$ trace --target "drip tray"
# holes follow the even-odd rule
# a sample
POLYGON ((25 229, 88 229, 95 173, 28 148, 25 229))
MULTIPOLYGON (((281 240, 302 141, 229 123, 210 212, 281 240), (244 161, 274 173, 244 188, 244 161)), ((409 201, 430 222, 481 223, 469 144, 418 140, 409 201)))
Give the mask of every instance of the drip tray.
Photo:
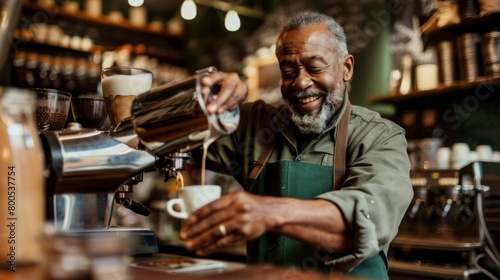
POLYGON ((224 262, 216 260, 203 259, 199 259, 187 257, 179 256, 172 256, 168 257, 164 257, 147 260, 143 260, 136 262, 135 261, 129 265, 130 269, 143 270, 160 273, 169 274, 175 274, 190 273, 207 271, 218 270, 223 270, 227 268, 228 264, 224 262))
POLYGON ((199 258, 176 255, 160 253, 151 256, 131 258, 127 261, 128 265, 128 271, 134 278, 132 279, 147 279, 151 280, 162 279, 171 279, 166 275, 179 275, 174 279, 193 279, 194 275, 202 277, 212 275, 217 275, 222 272, 233 271, 243 269, 248 266, 243 263, 232 262, 208 259, 199 258), (186 278, 182 277, 184 274, 186 278))

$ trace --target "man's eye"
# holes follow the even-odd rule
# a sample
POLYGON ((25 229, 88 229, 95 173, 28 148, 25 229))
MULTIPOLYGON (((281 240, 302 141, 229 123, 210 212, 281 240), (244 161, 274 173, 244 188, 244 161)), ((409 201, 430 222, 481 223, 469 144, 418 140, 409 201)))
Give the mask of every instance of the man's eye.
POLYGON ((283 71, 281 75, 283 79, 289 79, 294 77, 295 76, 295 72, 293 71, 283 71))
POLYGON ((308 67, 308 72, 313 74, 317 74, 322 72, 323 68, 317 67, 310 67, 309 69, 308 67))

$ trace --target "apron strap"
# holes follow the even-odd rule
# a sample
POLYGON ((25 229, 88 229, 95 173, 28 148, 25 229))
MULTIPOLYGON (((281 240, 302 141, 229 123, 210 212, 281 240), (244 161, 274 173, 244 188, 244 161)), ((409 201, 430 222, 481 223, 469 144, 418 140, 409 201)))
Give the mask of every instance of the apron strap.
POLYGON ((255 166, 253 168, 248 177, 251 181, 252 181, 256 180, 266 164, 269 159, 269 158, 273 151, 276 141, 277 135, 273 135, 275 136, 268 142, 259 156, 255 166))
POLYGON ((350 117, 351 107, 350 101, 346 99, 346 108, 336 131, 336 142, 334 148, 333 177, 333 182, 334 190, 340 189, 343 183, 345 177, 346 167, 346 157, 348 134, 348 126, 350 117))

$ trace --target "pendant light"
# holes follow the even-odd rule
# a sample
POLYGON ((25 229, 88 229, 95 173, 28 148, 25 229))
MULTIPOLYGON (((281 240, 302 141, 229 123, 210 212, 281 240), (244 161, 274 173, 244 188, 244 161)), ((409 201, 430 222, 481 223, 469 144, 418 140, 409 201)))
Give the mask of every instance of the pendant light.
POLYGON ((236 31, 240 29, 241 23, 239 16, 237 12, 233 10, 230 10, 226 13, 225 18, 225 26, 228 31, 236 31))
POLYGON ((139 7, 143 5, 144 4, 144 0, 128 0, 128 4, 132 7, 139 7))
POLYGON ((195 18, 197 14, 197 9, 196 5, 193 0, 184 0, 184 1, 181 6, 181 15, 183 19, 187 20, 191 20, 195 18))

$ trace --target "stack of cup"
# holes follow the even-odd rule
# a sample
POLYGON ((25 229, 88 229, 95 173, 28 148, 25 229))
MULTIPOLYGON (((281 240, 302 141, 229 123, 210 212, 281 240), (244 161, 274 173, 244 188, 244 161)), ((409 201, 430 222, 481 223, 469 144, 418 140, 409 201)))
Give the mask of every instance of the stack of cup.
POLYGON ((429 169, 437 167, 437 152, 441 145, 443 141, 439 138, 426 138, 419 141, 417 145, 419 153, 420 167, 423 169, 429 169))
POLYGON ((441 147, 437 150, 436 163, 436 167, 440 169, 448 169, 450 165, 451 151, 452 150, 448 147, 441 147))
POLYGON ((488 145, 478 145, 475 150, 477 154, 477 159, 481 161, 491 161, 493 152, 492 147, 488 145))
POLYGON ((469 144, 465 143, 455 143, 452 145, 452 149, 451 164, 452 168, 458 169, 461 168, 466 165, 470 162, 470 154, 471 156, 469 144))
POLYGON ((491 158, 491 161, 498 162, 500 162, 500 151, 493 151, 491 158))

